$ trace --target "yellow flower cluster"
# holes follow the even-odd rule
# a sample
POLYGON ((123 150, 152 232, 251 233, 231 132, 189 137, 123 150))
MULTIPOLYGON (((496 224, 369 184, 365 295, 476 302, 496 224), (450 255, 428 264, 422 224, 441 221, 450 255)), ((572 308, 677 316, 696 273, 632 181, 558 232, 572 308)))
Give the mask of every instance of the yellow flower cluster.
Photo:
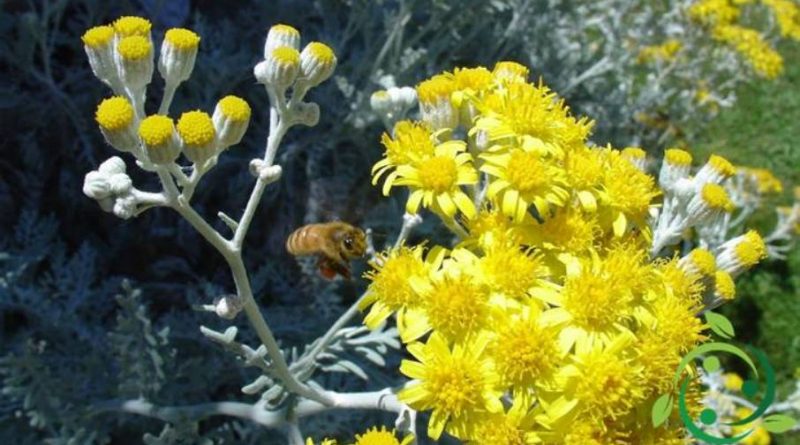
MULTIPOLYGON (((728 45, 740 54, 748 63, 758 75, 770 79, 777 78, 783 71, 783 58, 764 38, 757 30, 736 24, 742 13, 740 7, 751 2, 740 2, 729 0, 699 0, 691 5, 688 9, 688 14, 691 19, 709 28, 714 39, 728 45)), ((797 39, 800 35, 800 9, 790 0, 768 0, 763 3, 769 6, 779 24, 783 36, 797 39)))
POLYGON ((637 57, 637 61, 640 63, 646 63, 654 61, 670 61, 674 59, 682 47, 682 43, 676 39, 667 39, 664 43, 657 45, 646 46, 641 49, 637 57))
MULTIPOLYGON (((383 427, 376 427, 368 428, 363 434, 356 434, 355 441, 350 445, 408 445, 414 441, 414 435, 406 435, 402 440, 397 439, 394 429, 390 431, 383 427)), ((331 439, 323 439, 318 445, 338 445, 338 441, 331 439)), ((315 443, 311 438, 307 438, 306 445, 315 445, 315 443)))
MULTIPOLYGON (((544 85, 526 82, 527 68, 505 61, 490 71, 484 68, 465 68, 441 74, 419 85, 426 95, 428 114, 423 122, 402 121, 382 139, 386 152, 373 170, 375 184, 383 178, 385 194, 395 185, 409 188, 407 211, 415 214, 422 206, 434 212, 462 238, 453 248, 402 246, 379 255, 367 277, 371 282, 361 306, 367 326, 375 328, 394 315, 400 336, 413 360, 403 360, 400 371, 413 380, 398 396, 413 408, 431 412, 428 434, 435 439, 446 432, 470 444, 532 444, 655 443, 684 443, 680 420, 654 430, 648 416, 654 398, 674 390, 671 379, 682 355, 705 339, 703 322, 696 317, 705 296, 714 295, 717 280, 727 295, 734 293, 731 280, 719 279, 714 255, 701 248, 682 258, 650 259, 650 231, 645 219, 660 193, 654 178, 644 172, 644 151, 631 147, 621 151, 586 144, 592 122, 572 116, 563 102, 544 85)), ((689 153, 673 149, 671 156, 691 164, 689 153)), ((698 389, 693 391, 693 405, 699 405, 698 389)))

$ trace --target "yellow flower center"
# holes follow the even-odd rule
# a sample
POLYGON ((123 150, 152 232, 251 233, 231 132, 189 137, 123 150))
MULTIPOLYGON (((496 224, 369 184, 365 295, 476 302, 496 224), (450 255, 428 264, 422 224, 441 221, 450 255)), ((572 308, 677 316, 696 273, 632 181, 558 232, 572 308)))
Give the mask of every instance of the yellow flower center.
POLYGON ((367 430, 364 434, 356 435, 356 441, 354 445, 400 445, 400 442, 396 438, 392 431, 387 431, 385 427, 378 428, 374 427, 367 430))
POLYGON ((215 131, 212 120, 207 113, 197 110, 188 112, 182 114, 177 125, 177 130, 185 144, 191 146, 204 146, 210 144, 214 139, 215 135, 215 131))
POLYGON ((329 65, 334 63, 336 59, 334 51, 327 45, 320 42, 310 42, 306 47, 304 51, 308 51, 311 56, 319 62, 325 65, 329 65))
POLYGON ((610 354, 599 351, 593 351, 588 356, 582 357, 582 368, 585 372, 576 386, 575 395, 584 405, 587 412, 591 417, 598 418, 609 417, 613 419, 628 412, 631 407, 636 403, 635 385, 637 384, 637 378, 630 365, 610 354))
POLYGON ((729 212, 733 211, 734 205, 724 188, 718 184, 709 183, 704 185, 701 191, 701 195, 704 202, 713 209, 729 212))
POLYGON ((92 48, 97 48, 109 44, 113 38, 114 34, 114 29, 110 26, 97 26, 87 30, 82 36, 82 40, 85 45, 92 48))
POLYGON ((285 46, 281 46, 273 49, 271 54, 274 61, 281 65, 286 66, 298 66, 300 62, 300 56, 299 52, 295 49, 291 47, 285 46))
POLYGON ((551 244, 554 248, 575 252, 581 252, 592 246, 595 236, 595 232, 599 230, 596 218, 592 215, 588 215, 584 214, 578 210, 564 210, 558 212, 551 218, 546 220, 543 224, 538 227, 542 235, 543 241, 551 244))
POLYGON ((705 276, 710 276, 716 271, 716 260, 713 254, 707 250, 702 248, 695 248, 690 254, 690 258, 697 269, 705 276))
POLYGON ((115 96, 104 100, 100 103, 96 111, 95 119, 102 128, 109 131, 117 131, 128 127, 132 124, 134 117, 134 113, 133 108, 130 103, 126 98, 119 96, 115 96))
POLYGON ((152 115, 144 119, 140 124, 138 132, 141 139, 148 146, 160 146, 168 142, 172 136, 174 129, 174 125, 172 119, 163 115, 152 115))
POLYGON ((141 60, 151 55, 152 51, 152 45, 148 39, 139 35, 135 35, 126 37, 119 41, 118 50, 123 59, 133 61, 141 60))
POLYGON ((580 190, 585 190, 598 184, 602 179, 603 174, 602 161, 602 151, 595 149, 587 148, 583 148, 567 154, 565 165, 569 182, 576 188, 580 190))
POLYGON ((415 303, 418 298, 408 282, 409 277, 421 275, 424 271, 424 264, 409 251, 403 251, 397 256, 389 257, 377 273, 367 273, 372 280, 370 290, 378 295, 380 300, 394 311, 411 304, 415 303))
POLYGON ((148 36, 152 27, 151 22, 143 18, 134 16, 124 16, 116 20, 113 24, 115 30, 120 36, 124 37, 136 35, 141 36, 148 36))
POLYGON ((453 73, 453 80, 455 83, 455 90, 465 90, 480 91, 487 87, 492 82, 492 75, 485 67, 478 67, 476 68, 456 68, 453 73))
POLYGON ((646 158, 646 153, 643 149, 636 147, 627 147, 622 150, 621 153, 622 156, 629 159, 638 160, 646 158))
POLYGON ((441 75, 436 75, 430 79, 422 82, 417 86, 417 90, 419 102, 424 105, 434 105, 443 101, 449 101, 451 93, 455 90, 455 83, 448 77, 441 75))
POLYGON ((514 151, 506 169, 507 179, 514 189, 522 193, 528 193, 537 191, 550 185, 552 180, 548 174, 548 167, 538 154, 521 151, 514 151))
POLYGON ((487 313, 487 293, 468 277, 463 276, 456 278, 446 278, 438 282, 433 283, 433 288, 425 297, 425 309, 432 327, 449 338, 459 338, 467 333, 474 332, 482 325, 487 313))
POLYGON ((720 270, 715 273, 715 289, 717 294, 721 297, 726 300, 734 300, 736 291, 735 284, 730 274, 720 270))
POLYGON ((605 173, 605 190, 611 205, 625 212, 640 216, 646 214, 651 201, 658 193, 653 178, 637 169, 628 162, 619 162, 622 160, 614 160, 609 169, 605 173))
POLYGON ((563 293, 563 306, 572 316, 575 323, 582 328, 592 331, 600 331, 612 328, 614 324, 619 322, 626 314, 631 298, 629 289, 604 273, 589 270, 579 275, 567 279, 563 293))
POLYGON ((767 256, 767 251, 766 246, 761 236, 755 231, 752 230, 745 234, 745 238, 735 246, 735 252, 736 256, 741 263, 747 267, 752 267, 767 256))
POLYGON ((535 322, 517 321, 510 325, 500 328, 498 337, 494 345, 493 354, 498 371, 506 381, 514 385, 527 386, 551 376, 558 364, 559 353, 556 332, 541 328, 535 322))
POLYGON ((734 175, 737 169, 727 160, 721 156, 717 155, 711 155, 707 163, 717 172, 725 177, 730 177, 734 175))
POLYGON ((164 39, 177 48, 183 51, 196 50, 200 41, 200 36, 190 30, 182 28, 172 28, 167 31, 164 39))
POLYGON ((688 152, 681 149, 673 148, 665 150, 664 158, 667 163, 678 166, 690 166, 692 162, 692 155, 688 152))
POLYGON ((251 109, 248 103, 244 100, 236 96, 228 95, 220 100, 218 104, 223 115, 232 121, 241 122, 247 121, 251 115, 251 109))
POLYGON ((489 419, 479 423, 474 434, 473 439, 469 443, 481 444, 504 445, 526 445, 527 443, 525 436, 525 432, 510 422, 505 415, 499 414, 492 415, 489 419))
POLYGON ((492 250, 480 260, 480 269, 492 288, 512 298, 522 298, 526 296, 528 291, 536 284, 538 278, 544 274, 543 266, 538 259, 527 254, 515 246, 508 248, 501 248, 492 250))
POLYGON ((523 82, 526 81, 529 74, 529 69, 525 66, 519 63, 511 61, 503 61, 496 63, 493 69, 493 73, 497 78, 507 80, 514 80, 523 82))
POLYGON ((463 357, 455 357, 451 356, 440 358, 430 366, 423 384, 431 395, 434 401, 433 405, 451 414, 456 414, 482 403, 482 376, 476 363, 463 357))
POLYGON ((458 176, 456 162, 452 157, 444 156, 438 156, 425 160, 419 167, 419 175, 421 184, 423 189, 431 190, 437 193, 443 193, 452 189, 456 184, 458 176))
POLYGON ((299 37, 300 35, 299 31, 295 28, 289 25, 283 24, 277 24, 272 26, 269 31, 274 33, 286 35, 292 37, 299 37))

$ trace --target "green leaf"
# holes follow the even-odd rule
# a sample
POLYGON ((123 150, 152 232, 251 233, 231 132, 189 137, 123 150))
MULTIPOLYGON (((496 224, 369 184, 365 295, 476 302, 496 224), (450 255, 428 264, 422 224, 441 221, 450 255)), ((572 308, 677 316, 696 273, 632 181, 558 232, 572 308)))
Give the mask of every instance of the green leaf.
POLYGON ((763 427, 768 431, 772 433, 783 433, 793 428, 797 424, 797 420, 789 416, 781 414, 774 414, 768 416, 763 419, 763 427))
POLYGON ((723 315, 709 311, 705 313, 705 317, 708 324, 712 331, 719 336, 726 339, 730 339, 734 337, 735 333, 732 323, 723 315))
POLYGON ((651 411, 651 417, 654 428, 663 424, 669 417, 673 408, 673 399, 671 394, 664 394, 657 399, 653 404, 651 411))

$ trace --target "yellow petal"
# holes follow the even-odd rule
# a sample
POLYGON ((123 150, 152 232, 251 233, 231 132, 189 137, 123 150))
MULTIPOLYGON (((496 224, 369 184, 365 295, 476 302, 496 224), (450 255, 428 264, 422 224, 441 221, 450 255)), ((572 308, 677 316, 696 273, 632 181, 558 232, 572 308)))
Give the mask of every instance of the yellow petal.
POLYGON ((587 191, 579 191, 577 194, 580 202, 583 208, 591 212, 595 212, 597 209, 597 204, 596 200, 594 196, 591 192, 587 191))
POLYGON ((614 234, 617 237, 621 237, 625 233, 627 226, 627 220, 623 212, 619 212, 612 225, 614 234))

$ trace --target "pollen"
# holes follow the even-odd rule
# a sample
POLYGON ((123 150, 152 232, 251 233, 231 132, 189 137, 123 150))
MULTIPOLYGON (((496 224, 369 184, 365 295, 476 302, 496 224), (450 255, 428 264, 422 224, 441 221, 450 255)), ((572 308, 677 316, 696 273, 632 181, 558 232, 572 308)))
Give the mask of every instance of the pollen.
POLYGON ((123 37, 138 35, 139 36, 148 36, 151 30, 152 26, 150 21, 141 17, 133 16, 124 16, 116 20, 113 24, 116 33, 123 37))
POLYGON ((717 210, 721 210, 729 213, 734 210, 734 205, 723 187, 713 183, 709 183, 704 185, 701 191, 701 195, 704 202, 710 207, 717 210))
POLYGON ((736 168, 728 160, 721 156, 717 155, 711 155, 707 163, 716 171, 720 174, 727 178, 733 176, 736 172, 736 168))
POLYGON ((692 162, 692 155, 688 152, 684 150, 676 148, 671 148, 666 150, 664 158, 667 163, 678 166, 690 166, 692 162))
POLYGON ((274 61, 281 65, 286 66, 298 66, 300 62, 300 53, 296 49, 286 46, 282 46, 274 49, 271 54, 274 61))
POLYGON ((419 167, 419 175, 421 184, 424 189, 432 190, 438 193, 443 193, 449 191, 455 186, 458 175, 456 162, 452 157, 444 156, 437 156, 424 161, 419 167))
POLYGON ((744 239, 736 245, 735 249, 736 257, 741 263, 747 267, 752 267, 763 259, 767 257, 767 250, 763 239, 756 231, 752 230, 744 234, 744 239))
POLYGON ((182 28, 172 28, 167 31, 165 35, 165 40, 175 47, 183 51, 188 51, 196 49, 198 47, 200 40, 200 36, 190 30, 182 28))
POLYGON ((735 297, 736 290, 734 281, 730 274, 724 271, 719 270, 714 274, 715 282, 715 289, 717 294, 724 299, 728 301, 733 300, 735 297))
POLYGON ((451 79, 443 75, 435 75, 431 79, 421 82, 417 87, 418 98, 421 104, 431 105, 450 100, 450 95, 454 92, 455 84, 451 79))
POLYGON ((693 249, 689 255, 692 262, 702 275, 709 276, 715 272, 716 268, 716 260, 713 254, 707 250, 702 248, 693 249))
POLYGON ((85 45, 92 48, 98 48, 106 45, 110 43, 114 36, 114 31, 113 27, 105 25, 107 26, 98 26, 88 29, 81 38, 85 45))
POLYGON ((138 132, 141 139, 147 146, 154 147, 163 145, 169 141, 172 136, 174 129, 174 125, 172 119, 163 115, 151 115, 144 119, 140 124, 138 132))
POLYGON ((251 115, 251 109, 248 103, 243 99, 233 95, 229 95, 219 100, 219 105, 222 112, 227 118, 237 122, 243 122, 249 120, 251 115))
POLYGON ((123 59, 134 61, 143 59, 150 56, 152 52, 152 45, 148 39, 139 35, 132 35, 134 36, 125 37, 118 43, 118 51, 123 59))
POLYGON ((97 123, 104 129, 108 131, 118 131, 131 125, 134 118, 134 111, 132 106, 126 98, 119 96, 115 96, 104 100, 98 105, 95 116, 97 123))
POLYGON ((329 65, 335 63, 336 58, 333 50, 329 46, 324 44, 320 42, 310 42, 306 47, 304 51, 308 51, 309 54, 315 59, 321 63, 325 65, 329 65))
POLYGON ((177 125, 177 130, 184 143, 189 146, 204 146, 209 144, 214 140, 215 132, 213 122, 210 116, 206 113, 198 110, 187 112, 182 114, 177 125))

